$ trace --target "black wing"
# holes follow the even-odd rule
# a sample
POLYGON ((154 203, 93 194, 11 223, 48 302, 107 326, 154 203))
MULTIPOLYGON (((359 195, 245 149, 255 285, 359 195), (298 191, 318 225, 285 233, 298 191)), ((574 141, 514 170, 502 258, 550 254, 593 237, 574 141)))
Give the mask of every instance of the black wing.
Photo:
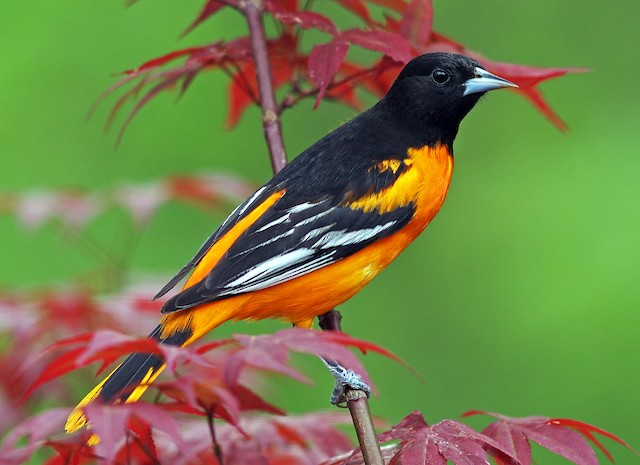
POLYGON ((163 309, 163 313, 169 313, 230 296, 271 287, 309 273, 349 256, 376 241, 390 235, 404 227, 414 214, 413 205, 408 205, 387 213, 368 212, 333 203, 331 198, 297 204, 282 208, 286 202, 286 195, 275 204, 240 236, 217 263, 204 280, 190 287, 169 300, 163 309))
POLYGON ((156 299, 162 296, 178 284, 200 261, 206 254, 217 240, 227 232, 250 211, 256 206, 260 204, 270 195, 274 192, 275 187, 272 183, 268 183, 257 191, 236 208, 214 232, 205 241, 190 261, 153 297, 156 299))
POLYGON ((383 107, 376 105, 326 136, 309 148, 283 169, 264 187, 239 207, 205 243, 194 257, 158 295, 164 294, 197 265, 220 237, 254 208, 275 192, 284 190, 285 194, 240 236, 202 281, 182 291, 167 302, 161 311, 168 313, 192 307, 199 304, 280 284, 335 262, 360 250, 368 245, 397 231, 407 224, 414 214, 414 205, 408 204, 388 213, 368 212, 348 207, 346 203, 380 192, 392 185, 409 167, 402 162, 407 156, 407 147, 416 145, 406 128, 396 125, 384 113, 383 107), (386 159, 398 162, 397 169, 383 169, 379 164, 386 159))

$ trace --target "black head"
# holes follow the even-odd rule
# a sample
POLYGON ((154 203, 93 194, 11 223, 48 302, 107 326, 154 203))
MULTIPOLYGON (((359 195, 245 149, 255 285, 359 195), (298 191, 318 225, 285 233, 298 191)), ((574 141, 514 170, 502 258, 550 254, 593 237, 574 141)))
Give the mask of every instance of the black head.
POLYGON ((420 56, 410 61, 404 68, 383 100, 387 109, 395 113, 421 140, 430 145, 441 143, 452 144, 461 121, 484 93, 490 90, 506 87, 518 87, 513 83, 487 72, 477 61, 466 56, 446 53, 433 53, 420 56))

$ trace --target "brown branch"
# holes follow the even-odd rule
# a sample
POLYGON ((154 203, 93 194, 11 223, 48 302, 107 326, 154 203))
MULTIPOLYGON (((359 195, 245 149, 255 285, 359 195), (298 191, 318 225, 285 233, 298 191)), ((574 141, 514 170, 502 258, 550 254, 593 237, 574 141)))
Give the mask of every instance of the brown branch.
POLYGON ((377 441, 373 424, 368 404, 368 399, 366 393, 360 390, 355 390, 347 389, 346 394, 347 403, 358 439, 363 456, 364 463, 367 465, 385 465, 379 445, 377 441))
POLYGON ((262 19, 263 9, 262 0, 243 0, 240 4, 240 8, 247 20, 249 29, 252 52, 256 67, 256 72, 261 102, 263 128, 270 155, 273 171, 277 173, 286 165, 286 158, 284 144, 282 136, 279 111, 276 103, 270 68, 266 39, 262 19))
MULTIPOLYGON (((376 438, 375 431, 369 408, 367 394, 361 390, 354 390, 347 387, 345 395, 352 420, 363 456, 365 465, 384 465, 384 460, 378 443, 376 438)), ((342 314, 338 311, 334 309, 318 317, 319 325, 323 331, 342 331, 341 324, 342 314)))

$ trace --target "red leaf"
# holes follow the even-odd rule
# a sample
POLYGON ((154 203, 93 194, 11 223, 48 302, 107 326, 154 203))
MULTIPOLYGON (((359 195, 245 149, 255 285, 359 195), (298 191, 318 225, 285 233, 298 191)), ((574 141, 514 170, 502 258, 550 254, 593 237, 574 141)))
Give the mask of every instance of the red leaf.
POLYGON ((134 352, 138 352, 159 354, 163 354, 161 347, 157 341, 147 338, 133 338, 114 331, 105 330, 101 331, 96 331, 83 349, 83 353, 77 358, 76 363, 79 366, 84 366, 98 360, 109 363, 121 356, 134 352))
POLYGON ((55 450, 58 455, 52 457, 43 464, 46 465, 82 465, 91 463, 95 463, 95 457, 92 451, 92 449, 84 444, 79 444, 63 440, 59 440, 57 441, 47 441, 45 444, 55 450))
POLYGON ((234 388, 234 393, 240 401, 241 411, 260 411, 277 415, 285 415, 286 412, 265 401, 265 400, 253 391, 241 385, 236 385, 234 388))
POLYGON ((351 107, 356 110, 360 111, 363 109, 364 105, 356 92, 354 84, 349 82, 334 86, 326 90, 325 98, 328 98, 332 100, 341 102, 351 107))
POLYGON ((99 372, 116 359, 131 352, 160 353, 167 357, 172 348, 166 347, 160 348, 157 342, 150 339, 136 339, 111 331, 98 331, 91 333, 87 333, 60 341, 45 349, 45 353, 58 348, 79 343, 83 345, 70 349, 53 359, 31 385, 25 393, 22 400, 27 398, 39 387, 43 384, 69 372, 88 365, 97 361, 101 361, 102 365, 99 372))
POLYGON ((521 465, 531 465, 531 447, 525 435, 522 431, 513 429, 500 422, 495 422, 486 427, 482 432, 486 435, 493 438, 507 450, 512 456, 516 458, 521 465))
POLYGON ((417 47, 428 44, 431 38, 433 18, 433 6, 431 0, 411 0, 404 11, 402 18, 399 25, 399 31, 411 44, 417 47))
POLYGON ((334 0, 339 4, 363 20, 369 25, 372 21, 369 12, 366 6, 362 0, 334 0))
POLYGON ((124 71, 121 73, 129 75, 133 74, 138 75, 141 73, 166 64, 169 62, 181 57, 191 55, 202 50, 205 47, 190 47, 178 50, 177 50, 145 62, 137 68, 124 71))
POLYGON ((295 25, 303 29, 316 29, 329 34, 334 35, 337 33, 336 27, 330 19, 325 16, 314 12, 304 11, 287 10, 283 8, 277 3, 273 2, 270 2, 266 4, 268 10, 270 11, 274 18, 286 25, 295 25))
POLYGON ((228 115, 226 119, 226 126, 230 129, 235 127, 246 110, 252 104, 258 104, 258 91, 255 79, 255 67, 253 62, 248 62, 239 67, 237 72, 233 75, 229 90, 229 94, 228 115))
POLYGON ((406 0, 367 0, 371 3, 376 4, 383 7, 391 10, 397 13, 401 13, 405 10, 406 6, 406 0))
POLYGON ((457 465, 487 465, 487 448, 506 462, 518 463, 513 456, 498 443, 489 437, 475 431, 463 424, 450 420, 444 420, 430 427, 426 423, 420 413, 416 411, 406 417, 389 431, 382 434, 378 437, 380 443, 395 440, 401 440, 401 447, 390 463, 394 464, 399 463, 417 465, 446 465, 447 459, 457 465))
MULTIPOLYGON (((238 66, 237 71, 233 74, 233 78, 229 89, 230 100, 226 124, 228 128, 233 128, 238 122, 248 107, 252 104, 259 105, 259 94, 255 67, 253 61, 247 61, 244 65, 238 66)), ((295 40, 286 35, 275 41, 268 42, 272 78, 274 90, 277 90, 285 84, 290 81, 293 74, 292 63, 286 51, 295 46, 295 40)))
POLYGON ((325 93, 333 77, 340 68, 346 56, 349 46, 347 41, 343 38, 339 36, 328 43, 315 46, 312 50, 308 59, 307 65, 309 76, 319 89, 314 108, 317 108, 325 93))
POLYGON ((76 369, 77 367, 76 360, 83 352, 83 348, 75 348, 53 359, 49 365, 43 371, 30 386, 26 391, 20 400, 20 404, 32 395, 34 391, 44 384, 67 373, 76 369))
POLYGON ((344 31, 343 36, 351 43, 367 49, 382 53, 397 62, 406 63, 413 58, 410 44, 401 36, 395 33, 381 30, 370 30, 353 29, 344 31))
POLYGON ((599 434, 619 443, 636 454, 636 455, 640 455, 640 453, 634 449, 627 443, 617 436, 605 430, 589 424, 575 420, 563 418, 554 418, 549 420, 549 424, 567 427, 579 432, 592 442, 606 455, 609 460, 613 462, 613 458, 609 451, 598 441, 594 434, 599 434))
POLYGON ((307 382, 308 378, 289 364, 290 352, 311 354, 335 360, 358 373, 367 381, 366 374, 361 364, 347 347, 356 347, 363 351, 370 350, 392 358, 398 360, 393 354, 371 343, 353 338, 343 333, 311 331, 297 328, 293 328, 280 331, 274 334, 258 336, 235 335, 234 339, 237 345, 228 346, 229 353, 224 362, 224 375, 226 383, 233 387, 238 385, 244 372, 248 368, 279 373, 302 382, 307 382))
MULTIPOLYGON (((255 191, 255 187, 239 178, 227 175, 215 174, 201 174, 196 176, 177 176, 169 178, 166 182, 167 188, 172 198, 194 203, 205 208, 209 208, 224 199, 232 203, 237 203, 248 197, 251 193, 255 191)), ((156 303, 154 307, 158 307, 156 303)))
POLYGON ((184 67, 164 74, 163 79, 149 90, 146 93, 138 102, 133 109, 128 115, 123 123, 116 139, 116 144, 120 143, 124 135, 124 133, 135 116, 146 104, 162 91, 173 88, 178 81, 182 78, 185 73, 184 67))
POLYGON ((220 0, 206 0, 205 4, 195 20, 183 31, 182 36, 186 35, 207 19, 215 14, 220 10, 229 4, 233 4, 235 2, 232 0, 226 0, 224 3, 220 0))
POLYGON ((566 125, 543 98, 541 92, 535 87, 546 80, 566 75, 568 73, 575 73, 586 72, 587 70, 583 68, 543 68, 512 64, 489 61, 475 54, 475 57, 485 65, 488 70, 516 83, 520 88, 516 90, 525 95, 536 108, 561 130, 567 130, 566 125))
POLYGON ((523 436, 530 441, 534 441, 543 447, 579 465, 597 465, 598 462, 592 449, 587 442, 579 433, 583 435, 603 451, 607 457, 611 459, 611 454, 594 438, 593 433, 601 434, 616 441, 636 453, 629 445, 616 436, 589 424, 569 419, 551 419, 544 417, 513 418, 489 412, 477 411, 469 411, 462 416, 482 414, 491 416, 499 420, 489 425, 483 432, 494 439, 508 449, 515 450, 521 463, 527 465, 531 463, 531 450, 519 438, 517 443, 509 442, 515 437, 523 436))
POLYGON ((3 464, 8 465, 28 463, 31 456, 34 452, 42 447, 49 436, 61 430, 64 424, 64 420, 68 413, 68 409, 51 409, 35 415, 29 418, 18 425, 10 432, 5 436, 0 447, 0 456, 3 464))
POLYGON ((159 461, 155 442, 153 438, 151 424, 138 420, 140 419, 134 417, 130 420, 129 427, 135 433, 139 439, 139 443, 148 458, 154 459, 156 463, 159 461))
POLYGON ((91 425, 91 432, 95 434, 100 438, 100 442, 95 446, 96 453, 110 463, 118 452, 133 418, 137 419, 135 428, 139 430, 150 426, 167 434, 175 444, 181 447, 185 447, 185 442, 173 417, 160 406, 139 401, 134 403, 111 405, 90 404, 85 407, 85 413, 91 425))

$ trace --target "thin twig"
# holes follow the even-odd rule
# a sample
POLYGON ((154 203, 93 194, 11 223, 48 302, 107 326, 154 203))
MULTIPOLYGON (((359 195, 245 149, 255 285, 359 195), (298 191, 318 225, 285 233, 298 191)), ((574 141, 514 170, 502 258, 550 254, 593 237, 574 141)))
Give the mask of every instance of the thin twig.
POLYGON ((205 410, 210 434, 212 441, 212 446, 214 455, 218 461, 219 465, 224 465, 224 462, 221 448, 216 436, 214 420, 214 415, 215 407, 208 409, 203 407, 204 411, 205 410))
POLYGON ((261 0, 244 0, 240 5, 248 23, 252 53, 255 63, 261 104, 263 128, 266 138, 273 170, 278 173, 286 164, 286 158, 281 129, 280 118, 271 77, 270 65, 268 55, 266 38, 262 20, 263 6, 261 0))
MULTIPOLYGON (((319 93, 320 89, 316 87, 309 89, 303 89, 299 86, 292 86, 292 90, 282 101, 279 107, 280 114, 281 112, 290 107, 294 106, 304 99, 315 96, 319 93)), ((333 81, 328 85, 326 90, 329 91, 355 80, 366 75, 379 71, 374 67, 355 72, 337 81, 333 81)), ((324 100, 332 100, 331 96, 325 94, 324 100)))

